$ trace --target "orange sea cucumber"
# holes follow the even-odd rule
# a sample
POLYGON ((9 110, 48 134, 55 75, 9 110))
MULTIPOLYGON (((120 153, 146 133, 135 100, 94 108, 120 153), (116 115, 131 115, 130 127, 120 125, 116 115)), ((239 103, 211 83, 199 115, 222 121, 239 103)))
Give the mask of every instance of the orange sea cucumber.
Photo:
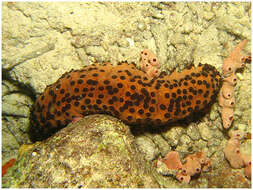
POLYGON ((137 69, 133 63, 130 64, 123 62, 114 67, 111 63, 96 64, 86 67, 81 70, 73 70, 65 74, 53 84, 47 87, 44 92, 36 100, 34 109, 31 115, 31 133, 34 139, 39 140, 46 138, 56 131, 64 127, 76 117, 82 117, 89 114, 104 113, 117 117, 127 124, 134 125, 143 124, 164 125, 170 122, 185 118, 193 113, 201 110, 213 103, 220 88, 221 84, 221 78, 219 73, 213 66, 206 64, 201 64, 195 68, 193 65, 188 66, 185 70, 180 73, 175 71, 168 76, 164 71, 156 78, 147 77, 146 73, 137 69))

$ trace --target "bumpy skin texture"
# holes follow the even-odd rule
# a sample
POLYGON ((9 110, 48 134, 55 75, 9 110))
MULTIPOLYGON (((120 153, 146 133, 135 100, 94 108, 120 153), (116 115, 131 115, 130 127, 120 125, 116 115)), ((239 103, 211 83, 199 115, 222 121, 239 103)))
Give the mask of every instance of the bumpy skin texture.
POLYGON ((191 65, 180 73, 175 71, 169 76, 164 72, 160 74, 157 78, 148 78, 144 72, 136 68, 135 64, 119 63, 116 67, 109 63, 88 66, 81 70, 74 70, 64 74, 58 81, 46 88, 43 94, 38 97, 31 115, 31 134, 34 140, 39 140, 44 139, 65 126, 77 117, 82 117, 89 114, 100 113, 104 113, 109 114, 118 118, 130 125, 148 124, 157 125, 164 125, 170 122, 185 118, 194 112, 199 111, 212 104, 215 99, 221 85, 221 79, 219 74, 213 66, 206 64, 195 67, 191 65))

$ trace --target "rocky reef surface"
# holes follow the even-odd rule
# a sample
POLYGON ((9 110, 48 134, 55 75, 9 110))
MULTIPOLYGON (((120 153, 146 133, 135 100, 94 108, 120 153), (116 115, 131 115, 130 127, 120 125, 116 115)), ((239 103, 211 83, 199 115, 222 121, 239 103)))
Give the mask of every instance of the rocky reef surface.
POLYGON ((42 188, 81 188, 123 187, 127 188, 150 187, 159 187, 152 175, 150 171, 151 167, 145 164, 143 155, 138 152, 134 144, 134 137, 130 132, 129 127, 124 124, 113 117, 100 115, 92 115, 86 117, 82 120, 70 125, 59 132, 52 138, 40 143, 35 144, 32 146, 24 147, 21 158, 17 162, 17 163, 3 179, 3 184, 9 187, 42 188), (9 180, 8 176, 13 180, 9 180))
MULTIPOLYGON (((221 3, 186 3, 180 2, 148 3, 144 2, 134 3, 74 3, 66 2, 62 3, 42 2, 4 2, 2 6, 2 72, 3 76, 2 87, 2 156, 3 164, 12 158, 17 158, 17 162, 3 178, 3 185, 7 187, 13 186, 26 187, 49 187, 43 181, 60 172, 49 167, 62 163, 61 171, 66 172, 68 167, 75 171, 73 175, 81 177, 86 174, 81 172, 77 169, 85 166, 85 159, 82 166, 78 165, 76 160, 81 159, 72 148, 57 154, 48 147, 64 147, 61 134, 73 128, 65 129, 44 142, 29 146, 31 149, 18 157, 18 151, 23 144, 31 143, 28 134, 30 109, 38 93, 42 93, 46 86, 54 82, 64 73, 73 69, 79 69, 94 62, 110 61, 115 64, 121 61, 133 61, 139 64, 140 52, 144 49, 151 49, 157 56, 161 65, 161 70, 169 73, 174 69, 181 71, 192 62, 196 65, 200 62, 213 65, 221 72, 224 58, 228 56, 230 51, 240 42, 246 38, 247 42, 242 54, 249 55, 251 51, 251 3, 247 2, 221 3), (52 157, 51 162, 46 162, 46 157, 52 157), (26 171, 34 172, 36 178, 26 171), (76 157, 71 161, 72 152, 76 157), (31 169, 23 169, 27 164, 31 169)), ((251 183, 243 174, 243 169, 232 169, 224 156, 223 150, 229 138, 229 131, 238 129, 246 133, 251 133, 251 68, 248 63, 244 69, 236 74, 238 80, 234 92, 236 105, 234 109, 234 122, 228 130, 222 128, 221 110, 218 103, 214 104, 209 114, 197 121, 174 124, 161 129, 131 128, 134 138, 129 141, 136 143, 138 150, 117 150, 129 152, 129 161, 132 165, 133 176, 121 172, 119 178, 114 175, 102 175, 103 171, 94 178, 86 171, 90 181, 84 183, 74 182, 69 173, 64 174, 67 180, 55 178, 59 181, 50 181, 51 187, 88 187, 91 181, 95 180, 97 185, 116 187, 126 184, 123 180, 125 175, 131 187, 161 187, 250 187, 251 183), (198 151, 204 151, 211 160, 211 171, 201 174, 195 178, 188 184, 183 184, 171 177, 158 172, 153 168, 158 158, 164 157, 171 150, 179 152, 181 158, 198 151), (155 183, 151 175, 143 174, 146 166, 156 179, 155 183), (135 158, 134 154, 141 154, 146 159, 141 161, 135 158), (99 180, 107 176, 109 181, 102 184, 99 180), (137 171, 140 166, 142 171, 137 171), (141 179, 136 178, 141 175, 141 179)), ((104 167, 122 160, 121 156, 111 147, 115 153, 115 162, 111 161, 110 155, 104 167)), ((246 152, 250 152, 251 140, 247 139, 241 143, 246 152)), ((111 122, 112 117, 100 118, 105 122, 111 122)), ((82 146, 78 144, 73 145, 68 141, 70 147, 82 146)), ((86 149, 93 152, 99 148, 94 146, 94 150, 86 149)), ((105 154, 106 146, 100 150, 105 154)), ((80 126, 75 130, 81 130, 85 129, 80 126)), ((88 121, 95 121, 94 117, 88 121)), ((119 123, 114 126, 120 128, 119 123)), ((88 166, 94 169, 95 165, 88 166)), ((91 122, 91 126, 97 126, 91 122)), ((96 159, 102 159, 97 155, 96 159)))

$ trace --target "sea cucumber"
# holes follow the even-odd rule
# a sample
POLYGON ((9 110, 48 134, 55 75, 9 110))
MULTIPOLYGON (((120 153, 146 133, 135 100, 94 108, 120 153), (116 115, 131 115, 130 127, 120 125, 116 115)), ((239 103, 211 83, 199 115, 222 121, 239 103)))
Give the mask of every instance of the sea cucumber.
POLYGON ((31 133, 34 139, 39 140, 43 139, 49 136, 65 126, 75 118, 82 117, 89 114, 102 113, 109 114, 118 118, 127 124, 131 125, 148 124, 159 126, 184 118, 190 115, 194 112, 201 111, 214 102, 221 86, 221 78, 219 73, 213 66, 206 64, 200 64, 196 67, 192 64, 180 73, 175 71, 168 75, 163 71, 157 78, 147 77, 146 73, 136 68, 135 63, 122 62, 115 66, 109 63, 95 64, 86 67, 81 70, 72 70, 66 73, 53 84, 48 86, 43 93, 37 99, 31 115, 31 133))

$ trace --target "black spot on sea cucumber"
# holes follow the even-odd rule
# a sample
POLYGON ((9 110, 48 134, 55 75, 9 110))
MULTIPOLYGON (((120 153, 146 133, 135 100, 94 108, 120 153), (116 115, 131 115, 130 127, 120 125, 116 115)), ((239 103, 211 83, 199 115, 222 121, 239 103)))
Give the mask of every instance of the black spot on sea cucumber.
POLYGON ((127 78, 124 76, 120 76, 121 81, 122 80, 125 80, 127 78))
POLYGON ((150 112, 154 112, 155 110, 155 108, 154 107, 150 107, 149 110, 150 112))
POLYGON ((117 75, 112 75, 112 79, 116 79, 117 77, 117 75))
POLYGON ((128 100, 124 103, 128 106, 133 106, 133 102, 128 100))
POLYGON ((101 104, 103 102, 99 99, 97 99, 96 102, 97 104, 101 104))
POLYGON ((193 110, 192 106, 191 108, 190 106, 187 110, 189 111, 187 112, 192 112, 193 110))
POLYGON ((82 84, 83 82, 83 80, 82 79, 78 79, 78 84, 82 84))
POLYGON ((74 92, 78 93, 79 92, 79 88, 76 88, 75 87, 74 92))
POLYGON ((97 85, 99 83, 95 80, 89 79, 86 81, 87 84, 92 85, 97 85))
POLYGON ((141 109, 137 111, 139 112, 138 113, 141 115, 145 112, 143 111, 145 110, 141 109))
MULTIPOLYGON (((99 88, 97 88, 101 91, 105 89, 104 88, 103 86, 99 86, 99 88)), ((87 89, 87 91, 88 91, 88 90, 87 89)))
POLYGON ((52 90, 50 90, 49 93, 51 96, 54 96, 54 91, 52 90))
POLYGON ((135 82, 135 78, 131 78, 130 81, 131 82, 135 82))
POLYGON ((136 81, 139 83, 137 84, 143 85, 142 81, 140 80, 136 81))
POLYGON ((203 83, 201 82, 203 81, 199 80, 197 81, 198 85, 201 85, 203 83))
POLYGON ((148 91, 144 88, 141 88, 141 92, 146 96, 150 95, 149 94, 148 91))
POLYGON ((67 98, 66 100, 69 104, 70 103, 72 99, 71 98, 67 98))
POLYGON ((85 103, 88 104, 92 101, 89 99, 85 99, 85 103))
POLYGON ((128 90, 125 94, 126 96, 130 96, 131 94, 128 90))
POLYGON ((65 112, 66 110, 66 108, 64 107, 62 107, 62 112, 65 112))
POLYGON ((113 92, 116 93, 118 92, 118 88, 113 88, 113 92))
POLYGON ((75 102, 74 103, 75 106, 79 106, 79 102, 77 101, 75 102))
POLYGON ((151 103, 154 104, 156 104, 156 100, 155 99, 151 99, 151 103))
POLYGON ((124 111, 124 107, 120 107, 119 109, 121 113, 122 112, 124 111))
POLYGON ((207 90, 204 95, 205 98, 208 97, 209 93, 209 91, 207 90))
POLYGON ((106 86, 106 88, 108 91, 112 91, 112 86, 108 85, 110 86, 106 86))
POLYGON ((191 96, 190 94, 188 97, 189 100, 192 100, 193 98, 192 94, 191 96))
POLYGON ((190 101, 186 101, 186 105, 191 105, 191 102, 190 101))
POLYGON ((169 115, 171 114, 168 113, 164 114, 165 119, 166 118, 169 118, 171 116, 169 115))
POLYGON ((165 93, 165 98, 169 98, 170 96, 170 94, 169 93, 165 93))
POLYGON ((134 90, 136 89, 135 85, 131 85, 130 87, 133 91, 134 90))
POLYGON ((160 109, 165 110, 166 108, 167 107, 163 104, 161 104, 160 107, 160 109))
POLYGON ((67 103, 69 104, 65 104, 67 105, 65 106, 67 110, 71 108, 71 104, 67 103))
POLYGON ((59 111, 57 111, 57 116, 61 116, 61 112, 59 111))
POLYGON ((144 109, 147 109, 149 106, 149 104, 144 102, 144 106, 143 104, 144 109))
POLYGON ((108 103, 111 104, 113 104, 113 100, 111 99, 109 99, 108 103))
POLYGON ((196 100, 196 104, 200 104, 202 102, 200 100, 196 100))
POLYGON ((198 93, 201 94, 203 93, 203 90, 202 89, 198 89, 198 93))
POLYGON ((151 113, 147 112, 146 115, 148 117, 152 116, 151 115, 151 113))
POLYGON ((59 101, 57 101, 56 104, 58 106, 62 103, 59 101))
POLYGON ((122 88, 123 86, 123 84, 121 83, 117 83, 118 88, 122 88))
POLYGON ((135 111, 135 109, 134 108, 130 108, 129 111, 129 112, 134 113, 135 111))
POLYGON ((71 81, 70 84, 72 87, 75 83, 75 81, 71 81))
POLYGON ((107 85, 111 82, 108 80, 104 80, 104 84, 107 85))

